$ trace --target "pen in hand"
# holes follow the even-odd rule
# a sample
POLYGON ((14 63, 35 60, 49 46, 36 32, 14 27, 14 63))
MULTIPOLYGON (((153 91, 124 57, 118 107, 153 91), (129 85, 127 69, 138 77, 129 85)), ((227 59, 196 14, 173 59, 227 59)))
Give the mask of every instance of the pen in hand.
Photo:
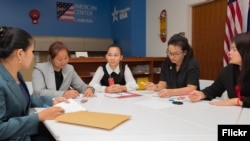
POLYGON ((64 92, 63 96, 66 98, 77 98, 79 96, 79 92, 77 90, 70 86, 68 90, 64 92))

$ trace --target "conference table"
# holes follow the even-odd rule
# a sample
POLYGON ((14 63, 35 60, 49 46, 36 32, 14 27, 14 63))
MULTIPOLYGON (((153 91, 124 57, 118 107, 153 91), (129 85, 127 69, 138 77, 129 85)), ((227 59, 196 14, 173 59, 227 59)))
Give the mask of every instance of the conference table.
POLYGON ((45 125, 57 141, 80 141, 84 140, 95 141, 111 140, 118 141, 139 140, 148 141, 164 141, 168 140, 175 141, 217 141, 217 126, 220 124, 250 124, 250 108, 243 108, 236 106, 217 106, 209 105, 208 101, 203 101, 195 103, 191 103, 187 98, 184 99, 182 105, 173 104, 170 98, 161 98, 157 96, 157 94, 151 91, 136 91, 134 92, 142 95, 137 97, 117 98, 112 98, 103 93, 97 93, 96 97, 90 98, 89 97, 87 103, 81 103, 79 98, 74 100, 80 104, 89 111, 111 113, 117 114, 130 115, 130 119, 122 123, 111 130, 107 130, 79 125, 64 123, 53 120, 48 120, 44 121, 45 125))

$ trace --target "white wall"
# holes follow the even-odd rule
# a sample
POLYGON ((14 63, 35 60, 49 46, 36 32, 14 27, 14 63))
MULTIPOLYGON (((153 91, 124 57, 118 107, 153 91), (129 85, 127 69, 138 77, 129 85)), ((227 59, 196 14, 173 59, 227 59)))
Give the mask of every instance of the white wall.
POLYGON ((166 56, 166 52, 167 44, 168 40, 173 34, 181 32, 185 32, 185 36, 188 37, 189 41, 191 41, 191 6, 200 4, 212 1, 213 0, 146 0, 146 56, 149 57, 162 57, 166 56), (160 32, 160 25, 159 20, 160 12, 164 9, 166 9, 167 13, 167 39, 165 43, 161 42, 159 34, 160 32))

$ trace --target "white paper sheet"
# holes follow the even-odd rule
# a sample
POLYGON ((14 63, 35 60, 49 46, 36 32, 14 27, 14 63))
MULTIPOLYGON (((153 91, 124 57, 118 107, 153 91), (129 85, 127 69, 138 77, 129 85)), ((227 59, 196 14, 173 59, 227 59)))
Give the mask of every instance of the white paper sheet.
POLYGON ((72 99, 68 99, 69 101, 69 103, 62 102, 55 105, 53 106, 58 106, 63 108, 65 111, 65 113, 73 112, 80 111, 86 111, 86 109, 81 105, 76 102, 72 99))
POLYGON ((146 107, 157 109, 161 109, 170 107, 174 106, 171 102, 167 102, 156 100, 143 100, 145 101, 140 101, 135 103, 146 107))

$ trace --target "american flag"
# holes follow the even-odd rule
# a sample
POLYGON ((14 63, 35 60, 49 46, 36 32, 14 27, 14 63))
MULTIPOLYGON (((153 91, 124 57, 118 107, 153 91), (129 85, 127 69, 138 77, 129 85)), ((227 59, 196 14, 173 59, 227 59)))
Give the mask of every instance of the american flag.
POLYGON ((57 7, 57 19, 60 21, 66 21, 73 22, 74 20, 74 7, 73 3, 66 3, 62 2, 58 2, 56 3, 57 7))
POLYGON ((246 32, 248 27, 248 21, 247 23, 248 18, 249 4, 249 0, 228 0, 227 10, 227 14, 225 26, 225 31, 224 44, 224 48, 223 63, 225 67, 229 62, 228 53, 230 51, 230 47, 233 37, 237 34, 244 32, 246 32))

